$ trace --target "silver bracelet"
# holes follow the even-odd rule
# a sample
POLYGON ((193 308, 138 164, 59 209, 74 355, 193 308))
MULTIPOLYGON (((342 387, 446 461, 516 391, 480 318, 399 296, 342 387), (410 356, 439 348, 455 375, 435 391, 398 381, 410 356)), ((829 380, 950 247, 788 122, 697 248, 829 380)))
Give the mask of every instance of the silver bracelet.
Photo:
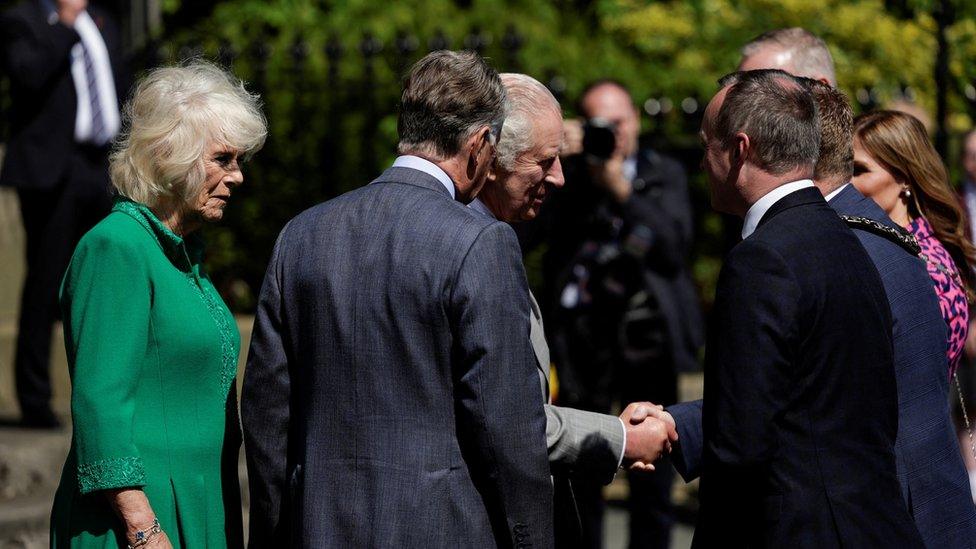
POLYGON ((159 518, 154 518, 151 527, 146 530, 140 530, 135 533, 135 543, 126 545, 128 549, 134 549, 145 545, 154 537, 162 532, 158 519, 159 518))

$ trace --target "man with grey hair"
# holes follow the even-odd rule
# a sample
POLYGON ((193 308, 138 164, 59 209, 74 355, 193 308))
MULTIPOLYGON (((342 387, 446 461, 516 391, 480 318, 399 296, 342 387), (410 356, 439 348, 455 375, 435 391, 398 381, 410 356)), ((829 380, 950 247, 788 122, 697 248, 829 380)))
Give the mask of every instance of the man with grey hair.
MULTIPOLYGON (((535 218, 548 192, 563 187, 564 181, 559 154, 563 139, 562 113, 558 103, 546 87, 536 80, 524 74, 506 73, 501 75, 508 97, 508 113, 499 143, 496 164, 483 190, 469 206, 489 217, 510 223, 516 223, 535 218)), ((620 417, 546 404, 548 451, 556 489, 556 545, 574 545, 580 538, 580 525, 571 520, 577 516, 570 482, 575 479, 608 484, 622 464, 637 469, 654 469, 653 463, 670 445, 676 434, 657 418, 637 424, 629 422, 628 416, 632 410, 647 403, 634 403, 620 417)), ((543 328, 541 310, 531 293, 530 335, 537 360, 544 398, 549 401, 549 375, 550 355, 543 328)))
POLYGON ((546 449, 546 422, 526 319, 531 307, 516 236, 509 226, 478 214, 462 204, 474 199, 488 175, 504 113, 505 91, 497 74, 477 53, 437 51, 416 62, 405 79, 398 126, 401 156, 373 183, 308 210, 288 223, 276 244, 260 296, 243 388, 242 411, 249 469, 252 547, 552 547, 552 487, 546 449))
POLYGON ((744 217, 743 241, 730 251, 721 270, 706 351, 700 514, 693 547, 922 547, 922 541, 900 495, 893 450, 897 427, 897 402, 888 301, 878 273, 858 239, 827 204, 812 181, 820 143, 818 112, 812 93, 799 80, 779 70, 758 70, 728 75, 705 111, 701 134, 714 209, 744 217))
POLYGON ((793 27, 768 31, 747 43, 741 50, 742 57, 739 67, 740 72, 758 69, 779 69, 794 75, 822 81, 836 88, 837 83, 833 59, 827 46, 823 40, 803 28, 793 27))

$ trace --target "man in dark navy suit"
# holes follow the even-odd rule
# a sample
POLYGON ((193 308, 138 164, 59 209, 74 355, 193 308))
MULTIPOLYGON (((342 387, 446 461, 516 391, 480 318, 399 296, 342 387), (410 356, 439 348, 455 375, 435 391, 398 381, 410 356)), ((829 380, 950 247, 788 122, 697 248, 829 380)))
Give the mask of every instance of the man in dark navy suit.
POLYGON ((120 35, 106 12, 88 6, 86 0, 24 0, 0 15, 0 61, 11 82, 11 131, 0 177, 0 185, 17 189, 26 236, 27 273, 22 296, 15 363, 17 395, 24 425, 34 427, 56 427, 59 422, 50 409, 51 391, 49 361, 52 327, 58 315, 57 290, 78 239, 108 212, 111 205, 108 159, 109 146, 120 127, 119 103, 128 88, 128 75, 123 64, 120 35))
MULTIPOLYGON (((860 194, 849 182, 854 172, 852 141, 852 112, 845 95, 820 80, 803 79, 817 100, 822 135, 814 182, 837 213, 863 218, 851 221, 855 233, 879 271, 888 299, 893 318, 892 337, 899 406, 898 433, 895 446, 896 465, 903 497, 927 547, 973 547, 976 542, 976 507, 971 500, 967 476, 953 432, 946 395, 949 390, 946 372, 946 329, 929 277, 905 235, 874 202, 860 194)), ((681 439, 671 457, 675 466, 687 482, 697 478, 701 465, 701 400, 669 406, 666 411, 648 410, 662 419, 675 422, 681 439)))
POLYGON ((814 97, 799 80, 781 71, 764 70, 736 73, 722 80, 722 88, 706 109, 701 135, 706 150, 703 165, 709 175, 713 208, 744 217, 743 241, 729 253, 720 276, 706 354, 700 513, 694 547, 922 547, 922 542, 900 495, 893 452, 897 427, 897 398, 891 346, 891 315, 879 275, 857 238, 828 206, 812 181, 821 135, 814 97))

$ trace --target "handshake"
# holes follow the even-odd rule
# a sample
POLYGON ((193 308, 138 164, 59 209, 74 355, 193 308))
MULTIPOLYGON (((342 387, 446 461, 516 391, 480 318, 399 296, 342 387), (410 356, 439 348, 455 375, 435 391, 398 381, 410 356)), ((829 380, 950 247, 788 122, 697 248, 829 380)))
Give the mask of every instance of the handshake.
POLYGON ((662 406, 647 402, 630 403, 619 416, 625 427, 626 433, 626 442, 624 453, 623 465, 630 470, 651 471, 655 469, 653 463, 666 452, 670 453, 672 443, 678 440, 675 422, 671 414, 664 410, 662 406))

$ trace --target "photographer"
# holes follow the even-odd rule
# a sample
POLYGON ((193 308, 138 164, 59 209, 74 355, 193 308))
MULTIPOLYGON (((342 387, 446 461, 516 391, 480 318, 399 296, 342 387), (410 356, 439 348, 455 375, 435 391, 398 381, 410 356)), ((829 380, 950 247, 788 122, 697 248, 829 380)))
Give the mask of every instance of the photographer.
MULTIPOLYGON (((648 401, 666 405, 677 400, 677 371, 697 368, 697 353, 703 338, 699 303, 686 265, 693 231, 686 175, 677 161, 638 145, 639 115, 627 90, 618 82, 603 79, 586 87, 577 109, 586 122, 567 121, 563 162, 566 184, 543 207, 538 218, 519 232, 525 254, 545 242, 542 293, 549 340, 561 382, 559 403, 608 414, 615 402, 648 401)), ((668 547, 673 519, 670 498, 673 470, 666 463, 651 474, 630 474, 630 547, 668 547)), ((600 486, 573 484, 581 512, 587 547, 601 547, 603 506, 600 486)))

